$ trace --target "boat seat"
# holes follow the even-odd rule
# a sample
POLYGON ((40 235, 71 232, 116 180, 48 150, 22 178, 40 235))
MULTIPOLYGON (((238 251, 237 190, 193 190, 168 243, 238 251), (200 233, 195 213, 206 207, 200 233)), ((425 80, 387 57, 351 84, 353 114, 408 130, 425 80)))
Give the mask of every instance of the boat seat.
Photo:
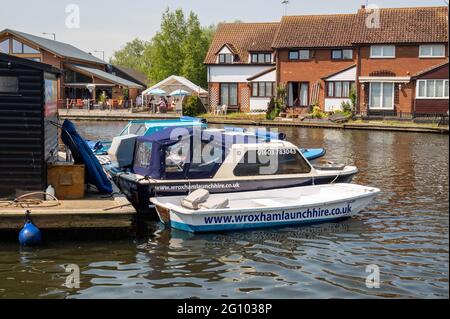
POLYGON ((200 204, 200 208, 203 209, 222 209, 227 208, 229 204, 229 200, 227 198, 223 198, 218 197, 210 199, 209 199, 204 203, 200 204))
POLYGON ((190 209, 197 210, 199 209, 200 204, 206 202, 210 195, 209 191, 204 189, 198 189, 190 194, 181 201, 181 203, 182 207, 190 209))

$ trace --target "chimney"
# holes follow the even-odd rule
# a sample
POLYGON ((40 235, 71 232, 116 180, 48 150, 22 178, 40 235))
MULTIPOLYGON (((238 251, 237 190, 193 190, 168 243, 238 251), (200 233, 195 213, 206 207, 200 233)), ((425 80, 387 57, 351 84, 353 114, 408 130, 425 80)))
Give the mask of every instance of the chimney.
POLYGON ((365 9, 366 7, 367 6, 363 4, 362 6, 361 4, 361 9, 365 9))

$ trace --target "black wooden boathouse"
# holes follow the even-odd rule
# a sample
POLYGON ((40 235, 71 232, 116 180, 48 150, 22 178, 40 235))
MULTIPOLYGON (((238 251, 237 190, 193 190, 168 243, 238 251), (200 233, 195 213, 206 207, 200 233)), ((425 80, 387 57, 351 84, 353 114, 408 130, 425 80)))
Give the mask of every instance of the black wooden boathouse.
POLYGON ((0 53, 0 198, 13 198, 24 193, 45 190, 47 175, 46 165, 57 158, 58 144, 58 130, 50 121, 57 122, 57 81, 60 71, 49 65, 0 53))

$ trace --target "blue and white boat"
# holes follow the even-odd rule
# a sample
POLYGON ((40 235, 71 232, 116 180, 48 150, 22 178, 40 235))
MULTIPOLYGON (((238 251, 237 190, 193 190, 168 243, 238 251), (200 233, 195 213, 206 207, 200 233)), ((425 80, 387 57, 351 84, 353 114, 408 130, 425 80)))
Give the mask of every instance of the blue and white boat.
MULTIPOLYGON (((128 123, 117 137, 130 135, 131 134, 141 136, 149 136, 165 128, 190 126, 195 127, 207 128, 207 121, 204 119, 184 116, 179 119, 163 120, 133 120, 128 123)), ((244 128, 227 126, 223 129, 228 132, 237 132, 249 134, 254 134, 269 139, 278 139, 283 140, 287 137, 282 133, 275 133, 263 130, 249 130, 244 128)), ((108 151, 111 146, 112 141, 86 141, 96 156, 108 155, 108 151)), ((311 161, 325 156, 326 152, 325 148, 300 148, 301 153, 302 152, 306 159, 311 161)))
MULTIPOLYGON (((145 120, 133 120, 128 123, 122 130, 118 137, 125 136, 130 134, 140 136, 149 136, 161 130, 166 128, 185 127, 185 126, 207 128, 207 122, 205 119, 186 116, 183 116, 178 119, 145 120)), ((111 141, 86 141, 96 155, 107 155, 112 143, 111 141)))
POLYGON ((234 231, 238 230, 289 226, 303 224, 321 223, 335 221, 351 217, 363 210, 380 191, 376 188, 350 184, 331 184, 324 185, 235 193, 228 193, 204 196, 205 190, 200 191, 196 199, 196 194, 189 195, 196 202, 196 208, 191 201, 186 202, 187 198, 182 196, 176 197, 159 197, 151 198, 151 201, 155 206, 160 219, 167 227, 194 233, 205 232, 234 231))

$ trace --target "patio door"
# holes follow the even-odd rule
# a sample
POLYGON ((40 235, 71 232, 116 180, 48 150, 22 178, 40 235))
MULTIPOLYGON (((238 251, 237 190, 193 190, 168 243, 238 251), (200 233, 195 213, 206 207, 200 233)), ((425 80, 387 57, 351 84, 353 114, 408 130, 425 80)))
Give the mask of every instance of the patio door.
POLYGON ((374 82, 370 84, 370 89, 369 108, 373 110, 394 110, 394 83, 384 82, 374 82))
POLYGON ((305 107, 309 106, 309 82, 289 82, 288 89, 288 106, 293 107, 305 107))

